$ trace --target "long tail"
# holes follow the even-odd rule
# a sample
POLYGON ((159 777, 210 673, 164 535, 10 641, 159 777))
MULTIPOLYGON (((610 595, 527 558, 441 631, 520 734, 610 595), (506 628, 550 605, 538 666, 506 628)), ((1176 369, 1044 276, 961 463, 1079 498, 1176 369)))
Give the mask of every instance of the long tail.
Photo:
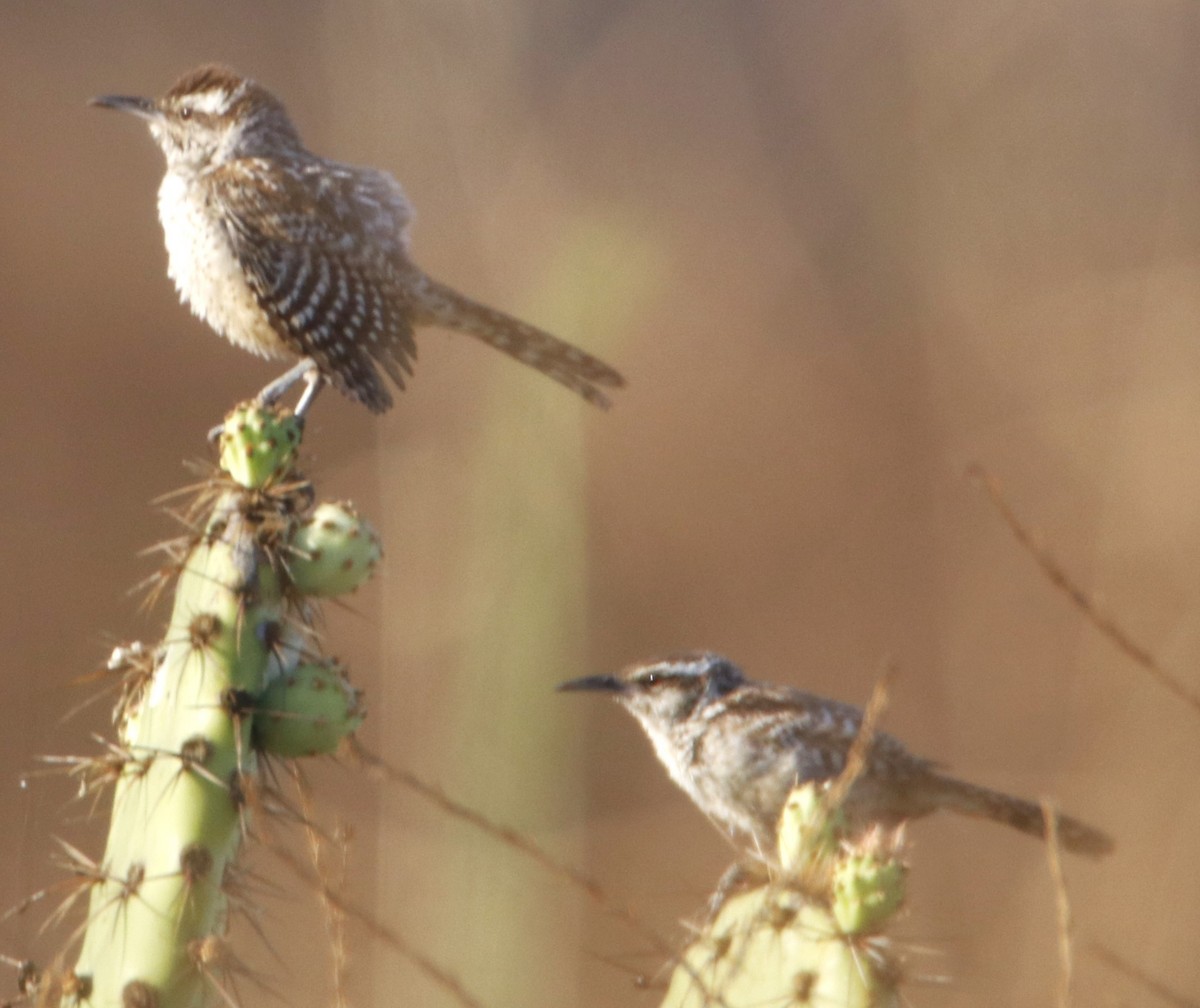
POLYGON ((608 408, 611 400, 597 387, 618 388, 625 384, 624 378, 612 367, 582 350, 544 331, 497 310, 485 306, 426 276, 422 276, 413 286, 414 320, 419 324, 435 325, 471 335, 550 377, 601 408, 608 408))
MULTIPOLYGON (((1041 838, 1045 838, 1045 822, 1042 808, 1038 804, 951 778, 934 775, 933 781, 938 785, 937 805, 966 815, 991 819, 1011 826, 1025 833, 1041 838)), ((1103 832, 1072 817, 1059 814, 1057 820, 1058 837, 1064 849, 1092 857, 1099 857, 1110 853, 1114 846, 1113 840, 1103 832)))

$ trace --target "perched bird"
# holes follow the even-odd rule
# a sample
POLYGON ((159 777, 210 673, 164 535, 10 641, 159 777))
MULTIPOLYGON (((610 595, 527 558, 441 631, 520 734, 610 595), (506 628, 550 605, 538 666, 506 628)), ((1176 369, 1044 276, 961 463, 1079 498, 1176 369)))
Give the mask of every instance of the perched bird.
MULTIPOLYGON (((607 691, 638 720, 671 777, 718 827, 761 851, 774 851, 778 820, 789 792, 800 783, 831 781, 841 773, 862 723, 863 712, 857 707, 787 687, 752 681, 725 657, 704 651, 633 666, 618 675, 597 675, 563 683, 558 689, 607 691)), ((1045 836, 1044 816, 1040 805, 942 775, 931 761, 912 755, 896 737, 879 732, 873 736, 863 767, 841 806, 853 830, 861 831, 876 823, 889 827, 942 809, 1001 822, 1034 836, 1045 836)), ((1114 844, 1105 834, 1065 814, 1057 820, 1058 836, 1065 849, 1092 856, 1107 854, 1114 844)))
POLYGON ((610 404, 602 389, 623 386, 622 376, 606 363, 542 330, 476 302, 427 276, 410 258, 408 228, 413 214, 406 196, 391 174, 327 159, 307 151, 280 101, 259 84, 219 65, 205 65, 183 76, 160 100, 116 95, 94 98, 91 104, 126 111, 146 120, 166 159, 166 172, 158 192, 158 211, 168 251, 168 274, 194 313, 235 345, 265 357, 300 356, 301 362, 269 390, 276 396, 303 376, 310 381, 306 404, 324 379, 377 413, 388 409, 393 401, 379 374, 380 369, 402 390, 416 353, 412 329, 427 324, 467 333, 538 370, 601 407, 610 404))

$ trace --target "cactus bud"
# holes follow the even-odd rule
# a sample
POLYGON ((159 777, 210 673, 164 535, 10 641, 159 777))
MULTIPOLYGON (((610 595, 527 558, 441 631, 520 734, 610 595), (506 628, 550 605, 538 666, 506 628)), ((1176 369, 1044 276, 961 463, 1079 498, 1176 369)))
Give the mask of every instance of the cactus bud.
POLYGON ((341 669, 334 662, 318 663, 305 662, 275 680, 260 695, 255 707, 253 735, 256 747, 268 754, 288 758, 333 753, 343 739, 357 729, 365 717, 360 692, 350 685, 341 669))
POLYGON ((371 526, 357 515, 349 504, 325 502, 317 506, 309 517, 297 528, 290 542, 291 553, 288 559, 288 568, 294 589, 304 594, 325 597, 340 595, 354 590, 371 576, 382 555, 379 537, 371 526))

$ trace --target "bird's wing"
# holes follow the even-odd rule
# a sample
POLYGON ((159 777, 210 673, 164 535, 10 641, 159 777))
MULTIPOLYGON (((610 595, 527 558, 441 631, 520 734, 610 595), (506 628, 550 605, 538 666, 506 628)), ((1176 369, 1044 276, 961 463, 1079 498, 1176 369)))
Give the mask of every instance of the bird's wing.
POLYGON ((382 173, 323 162, 286 167, 264 158, 244 158, 223 164, 206 175, 210 197, 224 204, 227 235, 252 292, 278 335, 298 354, 314 358, 321 372, 340 390, 380 413, 393 401, 374 365, 379 365, 401 390, 416 354, 410 309, 398 263, 403 263, 408 207, 398 186, 382 173))
MULTIPOLYGON (((758 743, 768 751, 794 751, 798 780, 825 779, 837 776, 845 767, 850 748, 856 740, 862 725, 862 710, 852 705, 781 687, 774 690, 744 695, 748 698, 740 706, 753 705, 757 712, 758 743)), ((934 765, 914 755, 896 738, 888 733, 876 732, 871 741, 866 772, 871 773, 883 769, 893 776, 911 773, 923 773, 934 765)))

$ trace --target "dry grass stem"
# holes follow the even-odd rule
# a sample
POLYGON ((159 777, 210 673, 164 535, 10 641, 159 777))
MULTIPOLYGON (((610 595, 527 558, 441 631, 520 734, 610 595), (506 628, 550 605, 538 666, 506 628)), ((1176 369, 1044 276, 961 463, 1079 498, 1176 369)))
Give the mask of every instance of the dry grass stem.
POLYGON ((1098 631, 1148 673, 1159 684, 1200 714, 1200 696, 1164 669, 1149 652, 1130 637, 1111 615, 1103 611, 1095 599, 1072 579, 1049 551, 1017 516, 1007 501, 998 480, 982 465, 972 464, 967 474, 978 481, 1020 545, 1030 554, 1052 584, 1064 593, 1098 631))
POLYGON ((1070 904, 1061 862, 1061 851, 1058 833, 1058 814, 1052 803, 1047 799, 1042 799, 1040 803, 1046 832, 1045 843, 1048 864, 1055 895, 1056 919, 1056 932, 1059 957, 1059 978, 1057 1001, 1059 1008, 1070 1008, 1072 1001, 1073 979, 1072 922, 1070 904))
POLYGON ((1145 970, 1129 962, 1107 947, 1099 943, 1092 943, 1087 947, 1090 952, 1107 965, 1133 980, 1160 1000, 1177 1008, 1200 1008, 1200 1001, 1184 997, 1147 974, 1145 970))

